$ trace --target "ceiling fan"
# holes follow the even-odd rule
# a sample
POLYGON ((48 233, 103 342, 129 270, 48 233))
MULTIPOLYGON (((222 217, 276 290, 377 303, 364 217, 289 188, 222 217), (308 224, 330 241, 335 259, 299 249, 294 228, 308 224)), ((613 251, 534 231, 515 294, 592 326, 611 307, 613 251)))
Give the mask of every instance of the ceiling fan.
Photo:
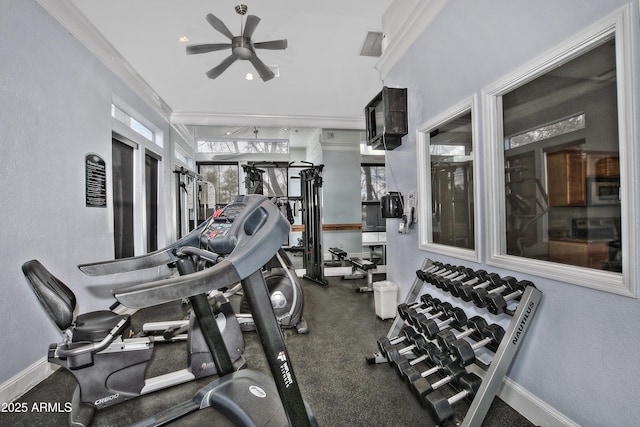
MULTIPOLYGON (((218 65, 207 72, 206 75, 211 79, 215 79, 220 75, 232 64, 238 59, 250 61, 264 82, 276 77, 271 69, 259 59, 254 49, 261 49, 280 50, 288 48, 286 39, 254 43, 251 38, 260 20, 259 16, 247 15, 243 30, 241 24, 241 35, 235 37, 225 24, 217 17, 210 13, 206 15, 206 19, 213 28, 231 40, 231 43, 222 43, 191 45, 186 47, 187 54, 199 54, 231 48, 231 54, 218 65)), ((248 9, 246 5, 239 5, 235 7, 237 13, 244 16, 248 9)))

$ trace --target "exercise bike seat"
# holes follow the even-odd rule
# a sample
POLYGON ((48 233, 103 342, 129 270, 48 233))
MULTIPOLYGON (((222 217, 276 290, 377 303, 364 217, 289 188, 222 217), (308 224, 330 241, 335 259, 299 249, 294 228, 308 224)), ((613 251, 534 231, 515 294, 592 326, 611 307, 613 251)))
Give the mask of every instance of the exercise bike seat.
POLYGON ((37 260, 33 260, 23 263, 22 270, 38 299, 49 316, 61 331, 70 330, 73 342, 99 342, 109 334, 115 326, 122 322, 117 331, 116 335, 120 334, 130 325, 130 316, 117 314, 106 310, 96 311, 74 316, 77 303, 75 294, 60 280, 51 273, 37 260))

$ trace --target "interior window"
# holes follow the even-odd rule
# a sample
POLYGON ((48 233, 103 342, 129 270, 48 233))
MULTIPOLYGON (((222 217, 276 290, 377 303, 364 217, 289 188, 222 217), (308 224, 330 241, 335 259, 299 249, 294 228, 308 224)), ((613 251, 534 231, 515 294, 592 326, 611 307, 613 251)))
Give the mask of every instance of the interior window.
POLYGON ((431 241, 433 243, 469 249, 474 249, 475 245, 474 232, 474 207, 472 145, 471 118, 471 112, 469 111, 448 121, 429 131, 429 157, 431 176, 431 210, 432 214, 431 241))
POLYGON ((616 76, 616 42, 612 36, 569 61, 502 95, 504 143, 505 188, 506 254, 593 269, 622 272, 622 250, 617 83, 616 76))

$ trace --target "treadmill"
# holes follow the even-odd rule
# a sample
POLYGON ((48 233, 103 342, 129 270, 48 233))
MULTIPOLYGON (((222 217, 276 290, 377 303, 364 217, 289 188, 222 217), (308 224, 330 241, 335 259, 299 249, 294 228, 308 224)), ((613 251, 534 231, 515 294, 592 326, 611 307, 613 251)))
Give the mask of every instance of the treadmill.
MULTIPOLYGON (((113 295, 125 307, 139 309, 189 297, 220 377, 201 389, 193 398, 137 423, 136 426, 160 426, 188 416, 202 409, 212 409, 220 413, 237 426, 317 426, 317 421, 302 397, 282 333, 272 307, 266 283, 261 271, 262 267, 276 254, 288 236, 290 225, 275 205, 262 195, 237 196, 221 213, 203 224, 179 242, 189 241, 185 247, 175 246, 152 255, 147 261, 159 262, 175 261, 181 275, 174 277, 117 289, 113 295), (207 295, 211 290, 228 287, 240 282, 252 313, 258 335, 269 365, 271 376, 249 369, 235 371, 225 347, 221 342, 221 335, 207 302, 207 295), (194 259, 199 258, 216 263, 207 269, 196 271, 194 259), (200 244, 193 245, 194 239, 200 244)), ((113 267, 121 271, 128 268, 139 269, 142 258, 98 265, 102 272, 113 267)))

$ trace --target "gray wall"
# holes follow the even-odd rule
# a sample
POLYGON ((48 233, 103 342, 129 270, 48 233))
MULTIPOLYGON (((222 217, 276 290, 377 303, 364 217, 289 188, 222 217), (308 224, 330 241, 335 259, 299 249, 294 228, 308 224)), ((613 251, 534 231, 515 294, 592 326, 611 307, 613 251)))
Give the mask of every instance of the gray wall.
MULTIPOLYGON (((426 258, 467 265, 531 280, 544 292, 543 300, 529 333, 508 375, 515 382, 578 424, 586 426, 637 426, 640 410, 637 404, 640 380, 638 357, 640 353, 640 335, 637 331, 640 309, 638 300, 510 271, 501 271, 483 263, 475 264, 418 250, 418 231, 407 236, 388 232, 388 279, 400 284, 404 296, 413 281, 413 273, 426 258)), ((409 133, 403 140, 403 145, 387 155, 387 167, 393 167, 398 191, 409 191, 417 188, 415 128, 473 94, 479 94, 483 88, 573 36, 626 3, 622 0, 557 1, 543 0, 534 2, 457 0, 448 2, 442 11, 385 78, 385 85, 409 88, 409 133)), ((631 23, 634 41, 634 104, 637 124, 640 96, 638 83, 640 55, 637 46, 639 31, 638 2, 634 1, 631 23)), ((483 202, 491 189, 480 186, 479 200, 483 202)), ((478 135, 479 159, 484 159, 482 135, 478 135)), ((485 238, 486 221, 478 224, 481 230, 479 246, 485 238)), ((478 212, 483 213, 485 206, 482 202, 478 212)), ((480 179, 485 178, 479 163, 480 179)), ((481 119, 484 111, 476 111, 481 119)), ((387 230, 394 229, 388 221, 387 230)))
MULTIPOLYGON (((110 106, 114 95, 153 122, 165 134, 163 185, 170 188, 170 128, 168 123, 138 98, 33 0, 8 0, 0 2, 0 131, 1 139, 0 202, 0 269, 3 273, 0 286, 0 322, 3 326, 1 350, 0 384, 46 356, 48 343, 60 341, 60 335, 45 314, 23 277, 20 267, 27 260, 37 258, 77 292, 81 312, 107 307, 113 300, 105 281, 87 278, 76 268, 77 264, 113 258, 112 209, 86 208, 84 197, 84 155, 90 151, 100 155, 106 160, 110 195, 112 128, 110 106)), ((166 232, 170 229, 167 221, 158 226, 166 232)))

